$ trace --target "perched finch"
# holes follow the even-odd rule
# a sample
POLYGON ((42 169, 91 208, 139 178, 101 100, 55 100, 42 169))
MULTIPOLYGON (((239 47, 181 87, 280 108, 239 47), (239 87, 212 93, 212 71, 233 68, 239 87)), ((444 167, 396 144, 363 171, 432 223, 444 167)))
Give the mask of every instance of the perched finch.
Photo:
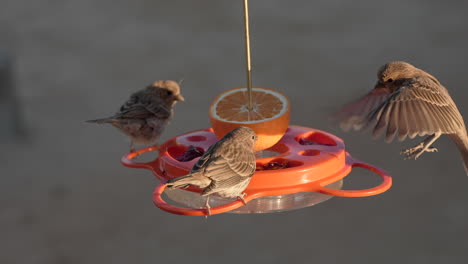
POLYGON ((87 122, 100 124, 105 123, 109 123, 120 130, 131 138, 130 150, 133 152, 135 143, 142 144, 153 144, 157 142, 166 125, 169 123, 173 115, 173 107, 177 101, 185 101, 180 92, 180 88, 177 82, 169 80, 164 81, 160 80, 155 82, 144 89, 133 93, 127 101, 122 105, 117 113, 111 117, 92 120, 88 120, 87 122))
POLYGON ((407 137, 413 138, 417 135, 422 136, 428 135, 423 141, 414 147, 402 151, 406 159, 417 158, 425 152, 434 152, 438 150, 431 146, 442 134, 446 134, 453 140, 460 152, 464 162, 465 170, 468 176, 468 136, 462 116, 447 90, 434 76, 405 62, 398 61, 387 63, 378 70, 378 80, 373 90, 363 97, 341 109, 336 115, 340 122, 341 127, 345 130, 353 129, 360 130, 369 126, 373 126, 373 136, 377 137, 384 132, 386 142, 391 142, 396 134, 401 142, 407 137))
POLYGON ((246 189, 256 169, 256 158, 253 150, 257 137, 255 133, 252 129, 241 126, 228 133, 220 140, 208 148, 208 149, 200 158, 190 171, 190 174, 169 180, 166 184, 168 188, 172 189, 192 185, 203 189, 201 196, 208 196, 205 205, 208 211, 208 215, 211 214, 209 203, 209 195, 216 194, 222 197, 232 198, 236 197, 245 203, 242 192, 246 189))

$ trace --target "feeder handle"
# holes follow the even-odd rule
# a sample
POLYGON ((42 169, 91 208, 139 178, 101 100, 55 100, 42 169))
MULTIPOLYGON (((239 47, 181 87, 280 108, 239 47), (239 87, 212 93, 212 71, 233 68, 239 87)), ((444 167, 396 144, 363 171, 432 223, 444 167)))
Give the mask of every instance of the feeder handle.
MULTIPOLYGON (((175 214, 191 216, 199 216, 208 215, 208 211, 205 209, 196 209, 180 207, 172 205, 168 203, 162 199, 162 195, 167 186, 165 182, 161 182, 155 189, 153 193, 153 201, 156 206, 161 209, 168 212, 175 214)), ((244 205, 242 201, 238 200, 219 206, 210 208, 211 214, 212 215, 223 213, 236 209, 244 205)), ((244 200, 248 202, 256 197, 245 195, 244 200)))
POLYGON ((131 152, 125 155, 121 158, 121 163, 125 166, 133 168, 143 168, 147 169, 152 170, 152 168, 151 163, 146 163, 134 162, 133 159, 142 154, 148 152, 154 151, 158 149, 160 147, 156 146, 152 146, 150 147, 145 148, 132 152, 131 152))
POLYGON ((366 163, 356 160, 349 158, 352 167, 358 167, 370 170, 380 175, 383 181, 380 185, 368 189, 358 190, 343 190, 333 189, 325 187, 321 184, 316 192, 322 193, 324 194, 337 196, 348 197, 361 197, 377 195, 386 191, 391 187, 392 183, 392 178, 384 171, 378 168, 366 163))

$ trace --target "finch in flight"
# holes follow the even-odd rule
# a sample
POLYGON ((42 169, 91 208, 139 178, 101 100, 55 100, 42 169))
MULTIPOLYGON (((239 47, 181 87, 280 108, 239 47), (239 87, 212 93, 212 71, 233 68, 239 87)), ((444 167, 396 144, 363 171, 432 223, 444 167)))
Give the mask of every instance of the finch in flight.
POLYGON ((416 136, 427 136, 422 142, 411 148, 402 151, 406 159, 416 159, 425 152, 434 152, 438 150, 431 145, 443 134, 447 134, 456 145, 462 157, 467 175, 468 175, 468 138, 464 121, 455 103, 444 86, 432 75, 405 62, 397 61, 385 64, 378 71, 378 80, 374 88, 366 95, 354 102, 342 108, 335 116, 339 120, 341 128, 346 131, 350 129, 359 130, 369 127, 373 127, 373 134, 375 138, 383 133, 387 142, 391 142, 396 135, 401 142, 407 137, 412 138, 416 136))

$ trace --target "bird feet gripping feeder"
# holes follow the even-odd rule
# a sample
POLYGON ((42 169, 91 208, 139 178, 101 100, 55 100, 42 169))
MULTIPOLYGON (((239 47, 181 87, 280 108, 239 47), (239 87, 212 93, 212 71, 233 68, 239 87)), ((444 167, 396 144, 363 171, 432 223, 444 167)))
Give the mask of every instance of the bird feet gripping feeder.
POLYGON ((231 130, 239 126, 247 126, 254 130, 258 137, 254 150, 257 151, 256 171, 244 192, 244 203, 240 200, 218 197, 214 195, 210 196, 211 214, 228 212, 239 213, 264 213, 291 210, 314 205, 335 196, 350 197, 357 197, 377 195, 389 189, 392 182, 391 177, 381 170, 371 165, 355 160, 346 152, 344 142, 339 138, 326 132, 311 128, 289 125, 290 103, 286 96, 272 89, 251 86, 251 76, 247 0, 244 0, 247 82, 247 87, 231 89, 221 94, 215 99, 210 108, 210 119, 212 128, 194 131, 174 137, 157 147, 151 147, 127 154, 121 159, 124 165, 133 168, 144 168, 150 170, 160 181, 153 194, 153 201, 157 207, 171 213, 185 215, 205 215, 209 212, 205 208, 206 198, 200 195, 201 190, 192 186, 185 189, 166 190, 166 182, 171 179, 189 174, 193 166, 208 148, 231 130), (343 180, 351 171, 353 167, 360 167, 377 173, 383 180, 381 184, 373 188, 361 190, 341 190, 343 180), (139 163, 132 160, 139 155, 156 150, 160 151, 158 157, 153 162, 139 163), (187 207, 181 207, 167 203, 162 197, 164 192, 170 199, 187 207))

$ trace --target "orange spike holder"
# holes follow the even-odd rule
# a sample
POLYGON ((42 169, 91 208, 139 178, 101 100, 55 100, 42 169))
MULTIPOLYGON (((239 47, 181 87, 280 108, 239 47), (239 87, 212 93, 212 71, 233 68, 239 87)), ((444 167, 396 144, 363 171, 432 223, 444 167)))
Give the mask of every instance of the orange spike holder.
MULTIPOLYGON (((349 197, 360 197, 377 195, 388 190, 392 184, 392 178, 382 170, 369 164, 354 159, 345 150, 344 142, 339 138, 326 132, 311 128, 296 126, 289 126, 286 132, 279 142, 265 151, 274 155, 257 159, 257 170, 245 192, 246 206, 243 201, 210 196, 211 214, 217 214, 226 212, 243 213, 264 213, 291 210, 313 205, 326 200, 334 196, 349 197), (360 167, 374 172, 382 178, 381 184, 373 188, 360 190, 340 190, 344 179, 351 171, 353 167, 360 167)), ((196 216, 206 215, 207 211, 203 206, 206 198, 199 195, 201 190, 191 186, 186 189, 166 190, 165 182, 170 179, 188 174, 198 158, 203 153, 218 139, 211 128, 186 133, 172 138, 158 147, 151 147, 139 150, 125 155, 121 161, 126 167, 149 169, 160 180, 160 184, 154 189, 153 200, 156 206, 165 211, 176 214, 196 216), (154 161, 145 163, 134 162, 134 158, 141 154, 159 149, 159 155, 154 161), (190 208, 173 205, 166 202, 162 197, 163 193, 173 200, 190 208), (197 155, 184 156, 189 148, 197 155)))

